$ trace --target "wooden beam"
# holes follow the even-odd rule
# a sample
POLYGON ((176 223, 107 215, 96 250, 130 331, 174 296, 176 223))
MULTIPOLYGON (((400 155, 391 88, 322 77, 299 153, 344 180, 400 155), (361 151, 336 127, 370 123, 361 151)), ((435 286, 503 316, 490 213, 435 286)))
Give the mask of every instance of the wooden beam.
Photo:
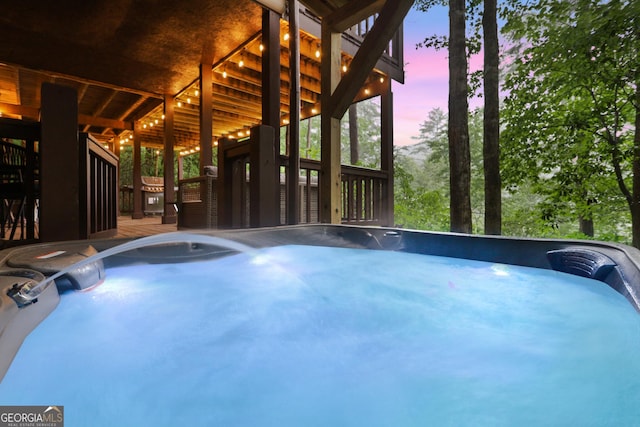
POLYGON ((213 124, 212 115, 212 107, 213 86, 212 82, 213 72, 211 63, 202 63, 200 66, 200 81, 201 81, 199 117, 200 141, 200 156, 199 163, 201 175, 204 175, 204 167, 213 164, 212 153, 212 128, 213 124))
POLYGON ((0 102, 0 112, 5 114, 20 115, 27 118, 38 120, 40 115, 40 110, 39 108, 20 105, 16 105, 2 102, 0 102))
POLYGON ((386 0, 351 0, 344 6, 336 10, 326 17, 327 23, 332 29, 334 32, 341 33, 381 10, 386 0))
POLYGON ((328 108, 333 118, 341 118, 345 113, 381 55, 388 46, 389 42, 400 26, 404 18, 414 3, 414 0, 387 0, 373 26, 371 31, 367 35, 351 63, 349 70, 332 93, 330 104, 323 103, 324 108, 328 108))
POLYGON ((136 121, 134 125, 133 151, 132 155, 133 161, 133 169, 132 173, 133 187, 133 206, 132 219, 140 219, 144 217, 142 202, 142 192, 141 169, 141 140, 142 122, 136 121))
POLYGON ((177 221, 176 213, 174 206, 176 201, 175 196, 174 149, 174 99, 172 95, 167 94, 164 98, 164 112, 165 116, 164 125, 164 209, 162 219, 162 224, 175 224, 177 221))
MULTIPOLYGON (((320 183, 320 222, 339 224, 341 220, 341 169, 340 118, 335 118, 330 109, 323 107, 321 115, 321 160, 320 183)), ((322 61, 321 65, 322 81, 321 101, 323 106, 331 104, 331 98, 340 80, 341 63, 341 34, 333 32, 327 25, 322 24, 322 61)))
POLYGON ((133 130, 134 127, 132 122, 123 121, 91 116, 83 114, 78 114, 78 122, 80 125, 84 125, 100 127, 116 129, 123 130, 133 130))
MULTIPOLYGON (((95 112, 91 115, 94 116, 99 116, 110 103, 114 99, 118 92, 112 90, 109 96, 105 97, 94 111, 95 112)), ((88 131, 91 126, 92 125, 85 125, 83 132, 88 132, 88 131)), ((84 89, 83 94, 84 96, 84 91, 86 91, 86 89, 82 88, 84 89)), ((83 85, 86 86, 88 85, 83 85)))
POLYGON ((289 98, 290 113, 289 130, 289 148, 288 152, 289 156, 289 161, 287 189, 287 223, 291 225, 299 224, 300 220, 300 197, 299 190, 300 160, 299 142, 300 134, 300 109, 301 105, 300 84, 300 42, 299 19, 299 4, 298 0, 288 0, 289 8, 289 25, 291 36, 289 42, 289 79, 290 83, 289 98))
POLYGON ((279 142, 280 116, 280 71, 281 67, 280 58, 280 19, 277 14, 269 10, 265 9, 262 17, 263 38, 262 42, 264 47, 262 62, 262 124, 273 127, 275 131, 275 140, 279 142))

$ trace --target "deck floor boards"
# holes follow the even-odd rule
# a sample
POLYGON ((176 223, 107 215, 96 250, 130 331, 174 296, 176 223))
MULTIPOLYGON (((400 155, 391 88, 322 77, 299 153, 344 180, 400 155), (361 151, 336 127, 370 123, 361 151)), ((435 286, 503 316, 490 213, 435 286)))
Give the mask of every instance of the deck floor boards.
MULTIPOLYGON (((117 233, 116 238, 131 238, 148 236, 157 234, 177 231, 177 224, 162 224, 162 217, 158 215, 154 216, 146 216, 141 219, 133 219, 129 216, 124 216, 120 215, 118 219, 117 233)), ((5 238, 0 240, 0 249, 21 245, 33 243, 21 239, 20 228, 18 226, 13 240, 9 240, 10 230, 6 230, 5 238)))

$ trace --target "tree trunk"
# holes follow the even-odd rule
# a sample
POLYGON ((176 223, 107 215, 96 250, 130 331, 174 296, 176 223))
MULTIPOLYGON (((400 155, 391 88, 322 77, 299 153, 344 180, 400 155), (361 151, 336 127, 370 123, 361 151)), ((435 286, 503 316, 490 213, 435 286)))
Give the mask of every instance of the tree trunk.
POLYGON ((484 127, 483 152, 485 203, 485 234, 501 235, 501 187, 500 164, 499 133, 499 50, 497 26, 497 0, 484 0, 483 28, 484 44, 484 127))
POLYGON ((465 0, 450 0, 449 5, 450 38, 449 49, 449 116, 448 128, 449 148, 450 178, 450 230, 456 232, 471 233, 472 229, 470 190, 470 156, 468 122, 467 75, 467 62, 465 32, 465 0))
POLYGON ((594 237, 594 226, 593 219, 589 218, 585 218, 581 216, 579 219, 579 231, 585 235, 590 237, 594 237))
POLYGON ((357 165, 359 160, 359 151, 358 128, 358 121, 357 104, 354 103, 350 105, 349 112, 349 126, 350 148, 350 163, 353 165, 357 165))
POLYGON ((640 248, 640 76, 636 82, 636 91, 635 96, 636 100, 635 105, 636 110, 635 121, 634 146, 634 154, 632 168, 633 174, 632 183, 633 181, 632 195, 632 199, 630 204, 630 208, 632 221, 632 245, 637 248, 640 248))

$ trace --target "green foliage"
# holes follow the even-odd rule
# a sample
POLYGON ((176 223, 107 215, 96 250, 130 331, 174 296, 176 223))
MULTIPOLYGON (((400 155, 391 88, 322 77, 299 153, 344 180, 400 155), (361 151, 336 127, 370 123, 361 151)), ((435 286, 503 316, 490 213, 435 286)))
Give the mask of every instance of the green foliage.
MULTIPOLYGON (((359 160, 355 166, 359 166, 371 168, 380 168, 381 118, 379 96, 362 101, 357 104, 358 117, 357 122, 358 130, 359 160)), ((300 121, 300 157, 309 159, 320 160, 321 146, 321 116, 314 116, 300 121)), ((343 164, 350 164, 350 142, 348 113, 341 119, 341 158, 343 164)), ((285 126, 281 131, 281 153, 287 153, 287 130, 285 126)))
MULTIPOLYGON (((151 148, 141 147, 141 176, 164 176, 164 151, 151 148)), ((132 146, 125 146, 121 148, 119 160, 119 174, 121 186, 129 186, 133 185, 133 150, 132 146)), ((193 154, 182 157, 183 171, 183 178, 188 178, 200 176, 199 153, 193 154)), ((178 173, 178 153, 174 157, 174 175, 177 181, 178 173)), ((213 162, 216 165, 216 150, 214 147, 213 162)))
MULTIPOLYGON (((358 143, 359 161, 353 166, 359 166, 380 169, 381 131, 381 117, 379 96, 371 99, 364 100, 356 104, 357 108, 357 117, 358 143)), ((350 146, 349 127, 351 126, 347 113, 341 122, 341 152, 343 164, 351 164, 350 157, 350 146)))
POLYGON ((504 88, 508 93, 502 112, 504 127, 502 134, 502 178, 507 188, 516 192, 524 185, 543 197, 548 217, 561 217, 593 219, 615 224, 613 235, 624 228, 622 221, 628 221, 629 215, 616 218, 608 212, 620 213, 620 205, 631 202, 634 120, 638 107, 632 103, 638 80, 638 51, 640 47, 640 34, 638 30, 638 2, 624 1, 601 2, 592 0, 541 0, 526 6, 525 13, 511 16, 504 29, 512 42, 504 88))
MULTIPOLYGON (((397 148, 395 154, 395 198, 394 205, 396 221, 401 226, 442 231, 449 231, 449 158, 447 128, 447 115, 440 109, 436 108, 428 113, 428 119, 421 124, 417 143, 410 146, 397 148)), ((484 213, 484 182, 482 170, 482 110, 476 110, 469 116, 469 128, 471 159, 471 198, 474 232, 482 232, 482 220, 484 213)))

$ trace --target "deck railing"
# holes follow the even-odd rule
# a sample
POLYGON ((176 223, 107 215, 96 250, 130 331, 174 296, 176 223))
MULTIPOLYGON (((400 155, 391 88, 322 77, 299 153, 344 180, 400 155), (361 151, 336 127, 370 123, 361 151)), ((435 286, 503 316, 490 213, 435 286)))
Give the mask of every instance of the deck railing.
POLYGON ((90 136, 86 134, 81 134, 80 139, 81 149, 86 155, 81 162, 81 171, 85 171, 86 175, 87 190, 86 195, 81 193, 81 218, 82 224, 86 223, 86 231, 81 228, 81 238, 88 238, 111 237, 117 233, 118 200, 118 159, 114 154, 107 150, 90 136))
MULTIPOLYGON (((342 223, 347 224, 386 225, 384 189, 388 181, 388 174, 382 171, 342 165, 342 223)), ((178 200, 179 204, 178 225, 183 228, 216 228, 218 224, 217 199, 217 176, 200 176, 179 181, 178 200)), ((320 162, 308 159, 301 159, 298 186, 300 192, 299 223, 317 223, 321 220, 319 214, 320 198, 320 162)), ((248 226, 247 212, 249 205, 249 181, 245 182, 244 197, 234 198, 238 206, 229 210, 240 215, 235 226, 248 226)), ((279 188, 281 207, 280 223, 284 225, 287 221, 286 213, 283 209, 286 205, 286 178, 282 175, 279 188)), ((286 163, 287 158, 283 157, 281 161, 286 163)))
MULTIPOLYGON (((342 191, 341 219, 344 224, 386 225, 386 201, 383 196, 385 187, 388 183, 388 172, 354 166, 342 165, 341 169, 342 191)), ((301 179, 299 183, 301 207, 300 222, 319 222, 320 193, 319 186, 320 162, 315 160, 301 159, 300 163, 301 179)))
POLYGON ((178 225, 182 228, 216 228, 218 224, 217 203, 216 177, 212 176, 200 176, 179 181, 178 198, 178 225))
POLYGON ((383 213, 387 211, 383 207, 385 200, 384 196, 385 192, 385 186, 388 185, 388 173, 384 171, 342 165, 342 222, 349 224, 387 225, 383 213))

